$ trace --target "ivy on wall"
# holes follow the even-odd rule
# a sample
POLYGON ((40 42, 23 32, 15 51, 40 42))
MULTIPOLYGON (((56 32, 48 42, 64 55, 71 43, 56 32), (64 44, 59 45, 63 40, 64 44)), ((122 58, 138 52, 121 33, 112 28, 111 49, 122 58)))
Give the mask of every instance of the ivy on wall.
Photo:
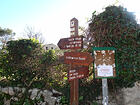
POLYGON ((115 79, 114 80, 117 87, 126 87, 133 86, 134 82, 138 80, 140 80, 140 38, 140 26, 135 19, 135 15, 133 13, 126 11, 128 10, 120 6, 119 7, 115 6, 110 6, 105 8, 105 11, 97 15, 95 15, 95 12, 94 12, 89 25, 89 35, 91 39, 92 37, 94 41, 90 42, 91 47, 92 46, 101 47, 114 47, 118 50, 116 50, 116 54, 118 73, 118 77, 115 79))

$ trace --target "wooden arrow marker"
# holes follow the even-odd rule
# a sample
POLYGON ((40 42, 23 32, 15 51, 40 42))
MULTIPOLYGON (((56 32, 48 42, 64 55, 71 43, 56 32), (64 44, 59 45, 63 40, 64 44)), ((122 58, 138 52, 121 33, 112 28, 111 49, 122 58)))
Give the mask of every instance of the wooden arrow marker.
POLYGON ((60 40, 57 45, 59 45, 57 46, 61 49, 81 49, 83 46, 83 37, 81 36, 75 36, 68 38, 64 38, 60 39, 60 40))
POLYGON ((92 62, 93 60, 92 55, 91 57, 90 53, 86 52, 65 52, 64 55, 64 61, 66 64, 79 65, 89 66, 92 62))
POLYGON ((81 67, 76 67, 68 71, 68 80, 71 81, 77 79, 79 79, 87 77, 89 73, 89 67, 87 66, 83 66, 81 67))

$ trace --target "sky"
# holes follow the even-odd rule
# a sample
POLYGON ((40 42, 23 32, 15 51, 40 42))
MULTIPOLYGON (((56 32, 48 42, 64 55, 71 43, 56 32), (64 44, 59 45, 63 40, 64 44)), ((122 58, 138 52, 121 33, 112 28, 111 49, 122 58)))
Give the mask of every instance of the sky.
POLYGON ((83 26, 85 27, 88 25, 87 22, 91 17, 93 12, 96 11, 99 13, 103 11, 105 7, 106 7, 113 4, 117 5, 121 5, 131 12, 134 12, 136 16, 138 21, 140 21, 140 6, 139 8, 140 1, 138 0, 0 0, 0 27, 5 28, 9 28, 13 30, 16 34, 16 39, 22 38, 24 34, 24 30, 25 30, 27 26, 34 28, 36 32, 41 32, 45 41, 46 45, 52 43, 57 44, 60 39, 70 37, 70 21, 73 17, 77 18, 79 22, 79 26, 83 26), (118 1, 120 2, 115 2, 118 1))

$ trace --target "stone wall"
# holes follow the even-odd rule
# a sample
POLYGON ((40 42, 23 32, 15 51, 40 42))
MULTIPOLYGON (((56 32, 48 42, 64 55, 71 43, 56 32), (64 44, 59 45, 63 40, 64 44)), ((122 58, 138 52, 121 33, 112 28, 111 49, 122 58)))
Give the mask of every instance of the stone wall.
MULTIPOLYGON (((125 88, 121 89, 116 92, 109 92, 109 105, 140 105, 140 82, 136 82, 134 87, 130 88, 125 88)), ((99 96, 98 98, 99 102, 98 100, 98 105, 102 105, 102 96, 99 96)))
MULTIPOLYGON (((61 93, 54 90, 51 91, 47 90, 42 90, 36 88, 28 90, 28 94, 27 98, 28 96, 30 100, 40 100, 38 99, 43 98, 42 100, 35 104, 36 105, 60 105, 57 103, 59 103, 58 101, 60 100, 60 96, 62 95, 61 93)), ((9 95, 10 97, 10 99, 6 99, 6 98, 5 96, 4 100, 0 100, 3 101, 4 101, 4 105, 10 105, 11 101, 19 101, 20 98, 22 98, 26 90, 25 88, 13 87, 1 87, 0 85, 0 90, 1 94, 3 93, 9 95)))
MULTIPOLYGON (((140 105, 140 82, 136 82, 134 87, 130 88, 124 88, 116 92, 116 93, 114 92, 110 93, 109 91, 109 105, 140 105)), ((34 105, 59 105, 59 104, 58 100, 59 101, 62 94, 61 93, 54 90, 50 91, 48 90, 44 90, 33 88, 35 89, 32 89, 28 90, 29 97, 31 100, 40 99, 42 97, 43 97, 43 101, 40 101, 34 105)), ((12 97, 9 99, 4 98, 4 105, 10 105, 10 103, 13 99, 13 101, 17 101, 21 98, 22 98, 26 90, 25 88, 13 87, 0 87, 0 92, 3 93, 8 94, 12 97)), ((98 105, 103 105, 101 104, 102 102, 102 98, 100 95, 98 105)), ((1 99, 0 101, 2 101, 1 99)))
POLYGON ((130 88, 124 88, 120 90, 116 96, 117 105, 140 105, 140 82, 136 82, 134 87, 130 88))

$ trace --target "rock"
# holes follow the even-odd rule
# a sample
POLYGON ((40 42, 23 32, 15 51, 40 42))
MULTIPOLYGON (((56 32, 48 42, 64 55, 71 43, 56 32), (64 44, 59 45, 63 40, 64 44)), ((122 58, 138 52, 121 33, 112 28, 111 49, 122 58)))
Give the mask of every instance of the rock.
POLYGON ((35 89, 37 88, 34 89, 29 92, 31 92, 30 99, 34 100, 37 96, 37 92, 38 94, 39 89, 35 89))
POLYGON ((123 89, 124 99, 124 103, 127 105, 132 105, 130 104, 137 105, 135 103, 139 102, 138 101, 139 98, 140 100, 140 88, 139 88, 135 85, 134 87, 130 88, 125 88, 123 89))
POLYGON ((11 95, 11 96, 15 95, 15 94, 12 87, 9 87, 9 95, 11 95))
MULTIPOLYGON (((54 88, 52 91, 46 90, 42 90, 35 88, 33 89, 31 89, 28 91, 30 99, 33 100, 42 98, 41 99, 41 101, 36 104, 39 105, 55 105, 56 103, 58 104, 60 99, 62 98, 60 96, 63 94, 59 92, 54 90, 54 88)), ((10 101, 12 100, 15 101, 19 101, 22 97, 24 94, 26 90, 25 88, 13 87, 14 88, 10 87, 1 88, 0 86, 1 91, 6 94, 8 94, 13 97, 9 100, 6 100, 6 97, 4 102, 5 104, 3 105, 10 105, 10 101)))
POLYGON ((46 105, 46 102, 44 102, 40 105, 46 105))
POLYGON ((17 95, 20 99, 23 95, 23 93, 20 93, 17 95))
POLYGON ((14 87, 14 91, 17 93, 21 92, 21 88, 17 87, 14 87))
POLYGON ((10 102, 12 101, 8 100, 4 102, 4 105, 10 105, 10 102))
POLYGON ((47 102, 42 102, 42 101, 38 103, 36 104, 38 105, 48 105, 47 102))
POLYGON ((136 87, 140 88, 140 81, 136 81, 138 82, 135 82, 135 87, 136 87))
POLYGON ((53 97, 57 97, 62 96, 62 93, 57 91, 53 89, 52 88, 53 97))
POLYGON ((43 93, 41 90, 39 93, 38 91, 38 94, 36 98, 36 99, 40 99, 43 93))
POLYGON ((11 100, 6 100, 6 98, 4 98, 4 105, 10 105, 11 100))
POLYGON ((52 97, 53 93, 51 91, 45 90, 43 92, 44 101, 47 102, 48 102, 49 105, 55 105, 56 99, 57 101, 56 97, 52 97))
POLYGON ((23 94, 26 90, 26 88, 22 88, 21 91, 23 94))
POLYGON ((8 87, 4 87, 6 88, 2 88, 2 92, 8 94, 9 92, 9 91, 8 87))
POLYGON ((12 97, 11 100, 16 101, 18 101, 18 98, 16 97, 12 97))

